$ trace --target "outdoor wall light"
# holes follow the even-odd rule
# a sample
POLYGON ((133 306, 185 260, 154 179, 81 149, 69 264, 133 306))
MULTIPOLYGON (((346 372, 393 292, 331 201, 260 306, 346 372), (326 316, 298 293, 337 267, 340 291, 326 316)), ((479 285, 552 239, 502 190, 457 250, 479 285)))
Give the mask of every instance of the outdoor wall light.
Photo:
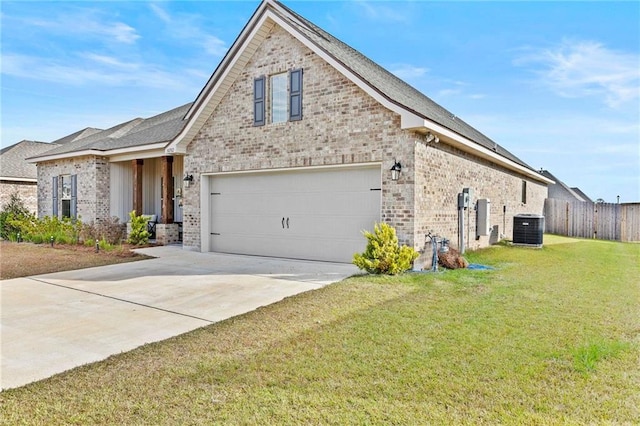
POLYGON ((390 170, 391 172, 391 179, 396 182, 399 178, 401 171, 402 167, 400 163, 394 160, 394 163, 390 170))
POLYGON ((183 180, 185 187, 189 187, 190 183, 193 182, 193 175, 189 174, 186 174, 183 180))

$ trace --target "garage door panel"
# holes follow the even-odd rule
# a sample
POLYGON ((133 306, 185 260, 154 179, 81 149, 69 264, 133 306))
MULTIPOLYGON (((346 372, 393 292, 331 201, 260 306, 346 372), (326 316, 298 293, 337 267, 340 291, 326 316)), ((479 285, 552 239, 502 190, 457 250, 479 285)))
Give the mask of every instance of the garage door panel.
POLYGON ((380 219, 380 166, 351 168, 325 169, 285 172, 272 172, 216 176, 211 178, 210 218, 211 250, 223 252, 333 261, 351 262, 353 253, 363 251, 366 243, 361 230, 371 230, 380 219))

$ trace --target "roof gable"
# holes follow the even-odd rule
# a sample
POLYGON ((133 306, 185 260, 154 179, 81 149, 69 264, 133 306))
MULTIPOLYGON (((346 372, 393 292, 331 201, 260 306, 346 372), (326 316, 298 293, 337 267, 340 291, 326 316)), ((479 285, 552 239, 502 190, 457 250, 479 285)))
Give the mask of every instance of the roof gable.
POLYGON ((241 32, 200 93, 185 117, 187 122, 182 131, 166 149, 167 153, 185 153, 187 145, 204 125, 242 70, 274 25, 278 25, 335 68, 385 107, 401 116, 401 128, 426 134, 429 130, 439 134, 441 140, 458 148, 507 167, 546 183, 551 183, 527 164, 486 136, 399 78, 354 49, 275 0, 263 0, 241 32))
POLYGON ((46 151, 51 150, 52 144, 44 142, 24 140, 15 144, 0 150, 0 178, 7 180, 16 180, 35 181, 37 177, 37 170, 35 165, 26 161, 26 158, 41 154, 46 151))

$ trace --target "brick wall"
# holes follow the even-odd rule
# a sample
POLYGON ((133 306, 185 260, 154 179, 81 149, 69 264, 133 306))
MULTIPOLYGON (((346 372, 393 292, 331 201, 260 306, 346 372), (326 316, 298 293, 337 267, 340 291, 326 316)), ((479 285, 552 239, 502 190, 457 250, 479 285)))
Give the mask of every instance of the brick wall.
MULTIPOLYGON (((255 54, 200 132, 188 146, 184 164, 185 172, 194 174, 194 183, 184 190, 184 246, 194 248, 200 248, 200 180, 203 173, 376 162, 384 161, 382 168, 388 170, 393 162, 395 146, 405 137, 399 129, 400 118, 382 107, 329 65, 277 26, 255 54), (259 127, 253 127, 253 82, 255 77, 288 71, 295 68, 304 68, 303 117, 301 121, 266 125, 259 127), (285 58, 281 62, 274 58, 285 58)), ((383 182, 383 200, 391 195, 386 178, 383 182)), ((388 209, 396 210, 392 203, 388 209)))
MULTIPOLYGON (((84 222, 98 221, 110 217, 110 176, 108 160, 102 157, 90 156, 81 157, 38 163, 38 217, 51 216, 53 207, 52 180, 53 176, 72 175, 77 175, 77 215, 84 222)), ((61 201, 62 185, 59 181, 58 190, 58 213, 61 214, 61 201)))
POLYGON ((37 213, 37 182, 28 182, 6 181, 0 181, 0 208, 3 208, 10 200, 12 194, 17 194, 28 210, 35 214, 37 213))
MULTIPOLYGON (((276 26, 258 49, 212 115, 188 147, 185 159, 185 171, 194 175, 194 182, 184 192, 184 247, 195 249, 200 248, 200 190, 201 174, 206 173, 375 162, 382 163, 382 195, 381 218, 395 227, 401 242, 421 249, 424 243, 424 235, 429 229, 447 236, 455 243, 457 236, 457 194, 464 187, 472 187, 475 192, 474 198, 490 198, 492 202, 492 224, 502 224, 502 204, 507 205, 510 218, 517 210, 541 214, 547 187, 529 181, 528 205, 519 204, 522 177, 445 145, 425 146, 414 132, 400 130, 400 118, 379 104, 332 67, 280 28, 276 26), (301 121, 253 127, 253 78, 288 71, 296 68, 304 69, 303 117, 301 121), (395 159, 401 162, 403 168, 400 180, 391 182, 389 170, 395 159)), ((472 241, 473 247, 489 244, 487 237, 472 241)), ((472 231, 475 237, 475 215, 473 214, 472 231)))
MULTIPOLYGON (((450 239, 453 246, 458 246, 458 219, 457 196, 465 187, 473 190, 471 202, 473 205, 478 199, 487 198, 491 201, 490 222, 492 227, 498 226, 498 234, 512 238, 513 215, 521 213, 529 213, 542 214, 547 193, 547 186, 500 167, 488 161, 456 149, 445 144, 427 145, 417 141, 415 154, 417 163, 415 200, 417 217, 415 231, 416 249, 424 243, 424 235, 430 231, 450 239), (527 195, 526 204, 521 202, 523 180, 527 180, 527 195), (503 206, 507 207, 503 216, 503 206)), ((464 213, 466 248, 474 249, 489 245, 489 237, 485 235, 476 240, 476 213, 473 208, 464 213)))

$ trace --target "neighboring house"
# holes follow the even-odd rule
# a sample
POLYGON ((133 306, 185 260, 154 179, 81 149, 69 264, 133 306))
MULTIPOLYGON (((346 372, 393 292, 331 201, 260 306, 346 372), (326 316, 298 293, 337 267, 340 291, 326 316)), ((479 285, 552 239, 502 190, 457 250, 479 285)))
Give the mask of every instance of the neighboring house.
POLYGON ((594 203, 592 202, 594 201, 581 190, 577 187, 573 187, 570 189, 574 192, 586 202, 594 203))
POLYGON ((180 203, 180 184, 182 180, 182 157, 164 156, 164 148, 184 126, 183 118, 190 104, 183 106, 147 119, 137 118, 105 130, 85 132, 76 137, 64 137, 65 143, 40 155, 30 158, 30 162, 36 162, 38 167, 38 182, 39 216, 75 217, 87 222, 99 221, 116 216, 123 222, 128 221, 130 211, 134 210, 139 214, 154 215, 159 223, 156 228, 157 238, 161 243, 178 242, 182 217, 180 203))
MULTIPOLYGON (((360 232, 383 220, 395 227, 401 242, 422 250, 429 230, 449 238, 455 246, 459 231, 458 194, 468 187, 472 191, 468 210, 462 210, 469 249, 486 246, 496 234, 510 235, 515 213, 542 213, 548 184, 553 183, 499 145, 386 70, 275 0, 266 0, 261 3, 193 103, 148 120, 134 120, 33 159, 38 163, 40 214, 61 214, 62 186, 68 187, 69 213, 96 220, 115 215, 119 217, 132 208, 148 214, 159 213, 166 228, 173 231, 175 221, 183 224, 183 247, 194 250, 350 262, 354 252, 363 251, 366 241, 360 232), (476 228, 476 201, 480 199, 491 201, 477 204, 488 207, 486 222, 476 228), (172 198, 180 201, 181 208, 165 203, 172 198), (178 209, 182 217, 179 221, 172 216, 178 209)), ((174 242, 169 231, 163 242, 174 242)))
POLYGON ((590 198, 583 193, 579 188, 571 188, 547 170, 540 170, 540 174, 555 182, 548 186, 548 198, 569 201, 589 202, 593 202, 590 198))
POLYGON ((28 162, 25 158, 34 156, 46 151, 52 149, 52 145, 48 143, 35 141, 24 140, 0 150, 0 208, 4 207, 9 201, 12 194, 17 194, 29 211, 37 214, 37 169, 35 165, 28 162))

